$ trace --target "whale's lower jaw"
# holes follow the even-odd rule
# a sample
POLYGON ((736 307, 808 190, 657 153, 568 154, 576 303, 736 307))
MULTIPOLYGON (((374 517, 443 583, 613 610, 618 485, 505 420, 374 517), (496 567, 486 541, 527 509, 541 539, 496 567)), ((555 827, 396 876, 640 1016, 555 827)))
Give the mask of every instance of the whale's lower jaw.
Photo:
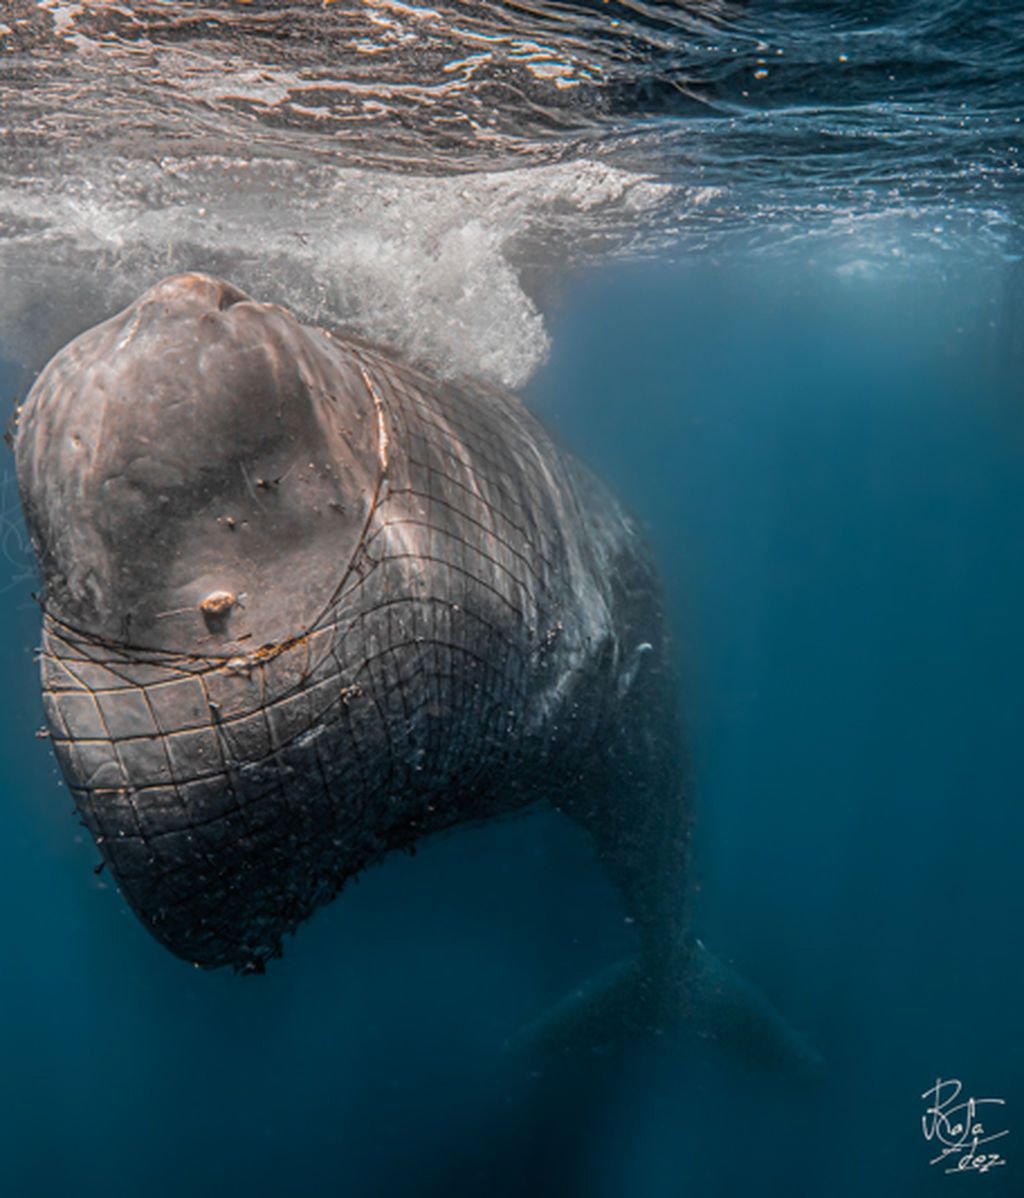
POLYGON ((282 937, 338 892, 345 880, 392 847, 387 827, 368 834, 361 819, 375 790, 369 779, 376 716, 348 695, 324 634, 316 633, 264 660, 188 662, 117 651, 74 637, 48 619, 44 625, 42 664, 44 699, 54 748, 78 809, 124 897, 153 935, 176 955, 196 964, 253 970, 280 953, 282 937))
POLYGON ((145 799, 132 801, 130 793, 104 795, 95 791, 73 790, 76 805, 102 853, 116 885, 149 932, 166 948, 185 961, 207 968, 230 966, 242 972, 262 972, 267 961, 281 955, 283 937, 294 932, 318 907, 332 900, 355 869, 347 864, 347 853, 331 852, 330 842, 296 818, 283 817, 275 797, 280 787, 268 772, 266 782, 265 823, 259 825, 259 800, 240 807, 230 779, 209 782, 210 803, 224 812, 205 823, 201 821, 154 836, 132 836, 126 831, 151 819, 145 799))

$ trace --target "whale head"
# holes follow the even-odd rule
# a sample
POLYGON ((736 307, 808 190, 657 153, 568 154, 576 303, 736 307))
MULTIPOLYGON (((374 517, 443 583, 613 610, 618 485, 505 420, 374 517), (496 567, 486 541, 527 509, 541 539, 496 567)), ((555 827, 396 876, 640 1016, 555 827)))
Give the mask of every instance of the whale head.
POLYGON ((357 562, 381 477, 380 412, 358 353, 274 305, 257 303, 224 281, 190 273, 159 282, 121 313, 80 335, 47 364, 18 413, 15 448, 22 505, 42 576, 43 634, 41 662, 45 706, 55 750, 80 812, 126 898, 157 937, 180 956, 200 964, 259 968, 289 930, 356 868, 367 851, 329 799, 359 766, 335 744, 345 718, 344 683, 334 636, 347 578, 357 562))

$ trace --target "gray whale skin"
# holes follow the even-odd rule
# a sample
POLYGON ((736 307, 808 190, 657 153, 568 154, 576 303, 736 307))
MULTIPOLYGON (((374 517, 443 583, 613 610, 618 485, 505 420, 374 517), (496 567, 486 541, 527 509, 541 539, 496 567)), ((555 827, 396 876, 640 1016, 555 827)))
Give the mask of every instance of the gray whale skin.
POLYGON ((549 802, 588 830, 636 932, 636 954, 580 989, 521 1033, 530 1041, 595 1042, 622 1025, 654 1030, 682 1018, 759 1056, 808 1064, 814 1054, 752 988, 709 954, 687 928, 686 878, 689 819, 676 700, 655 570, 635 525, 601 484, 559 447, 515 397, 485 385, 441 385, 376 348, 325 333, 212 277, 192 273, 161 281, 122 312, 72 341, 47 364, 18 413, 15 444, 20 495, 43 580, 42 687, 52 744, 75 803, 125 899, 160 943, 191 963, 259 971, 298 924, 366 866, 439 830, 549 802))

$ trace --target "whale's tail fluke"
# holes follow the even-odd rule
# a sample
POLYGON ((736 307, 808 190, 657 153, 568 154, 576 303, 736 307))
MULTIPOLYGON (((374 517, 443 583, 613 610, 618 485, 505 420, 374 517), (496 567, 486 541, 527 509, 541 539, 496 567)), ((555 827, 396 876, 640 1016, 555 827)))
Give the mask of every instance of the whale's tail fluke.
POLYGON ((824 1075, 823 1060, 807 1039, 791 1026, 759 990, 711 952, 695 937, 669 969, 650 974, 637 958, 623 960, 583 984, 522 1029, 506 1045, 512 1051, 538 1056, 587 1052, 617 1043, 628 1037, 670 1034, 678 1028, 720 1044, 725 1050, 754 1065, 802 1081, 811 1081, 824 1075))

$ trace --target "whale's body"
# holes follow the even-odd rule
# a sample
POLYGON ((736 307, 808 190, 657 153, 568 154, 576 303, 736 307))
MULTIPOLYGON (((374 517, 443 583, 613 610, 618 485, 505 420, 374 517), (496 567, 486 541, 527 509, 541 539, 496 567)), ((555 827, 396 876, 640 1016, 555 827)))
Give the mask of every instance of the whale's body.
POLYGON ((259 970, 296 926, 367 865, 438 830, 550 802, 589 830, 637 933, 637 956, 592 988, 592 1024, 625 1001, 639 1022, 657 1024, 669 1010, 694 1010, 726 975, 694 964, 703 952, 686 928, 688 806, 674 684, 655 570, 638 529, 603 485, 559 446, 516 398, 490 387, 441 385, 379 350, 318 331, 207 276, 186 275, 159 283, 125 311, 73 341, 47 365, 19 413, 15 451, 24 509, 45 581, 41 665, 46 712, 56 753, 76 803, 125 897, 156 938, 189 962, 259 970))

